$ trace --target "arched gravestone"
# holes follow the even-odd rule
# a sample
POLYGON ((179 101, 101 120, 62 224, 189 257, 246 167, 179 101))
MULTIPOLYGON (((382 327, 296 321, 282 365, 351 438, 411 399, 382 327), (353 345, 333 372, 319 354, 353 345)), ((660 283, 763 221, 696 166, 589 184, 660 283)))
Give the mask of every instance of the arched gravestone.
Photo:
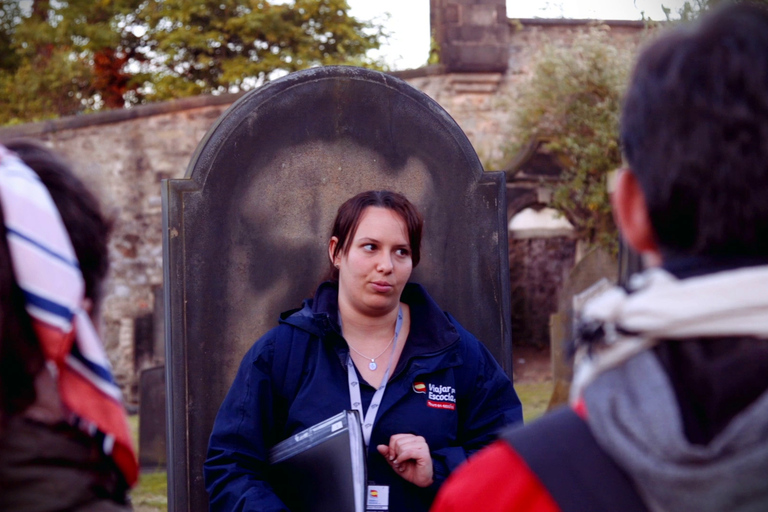
POLYGON ((208 510, 201 470, 213 421, 243 355, 255 340, 276 324, 280 312, 300 306, 302 300, 310 296, 329 268, 327 249, 330 227, 339 204, 360 191, 384 188, 402 192, 420 208, 426 219, 421 262, 411 278, 425 285, 437 302, 486 344, 511 377, 509 278, 503 173, 485 173, 468 139, 451 117, 432 99, 400 80, 379 72, 349 67, 326 67, 291 74, 241 97, 210 129, 191 160, 185 179, 165 181, 163 186, 166 329, 170 429, 169 450, 169 499, 174 510, 208 510))

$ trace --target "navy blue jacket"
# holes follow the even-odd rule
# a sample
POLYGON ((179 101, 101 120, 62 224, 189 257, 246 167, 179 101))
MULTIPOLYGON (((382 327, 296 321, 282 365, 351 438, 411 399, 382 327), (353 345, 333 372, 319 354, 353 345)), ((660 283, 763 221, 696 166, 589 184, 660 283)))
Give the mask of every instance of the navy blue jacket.
MULTIPOLYGON (((522 407, 510 381, 487 349, 449 315, 443 312, 420 285, 408 284, 400 299, 410 307, 411 327, 403 352, 388 384, 373 429, 367 456, 369 482, 390 486, 390 511, 427 511, 439 487, 451 471, 471 454, 492 441, 503 426, 522 421, 522 407), (400 433, 411 433, 425 437, 432 455, 435 481, 431 487, 421 488, 406 481, 393 471, 376 449, 377 444, 388 444, 390 436, 400 433), (449 386, 456 400, 454 409, 439 400, 429 400, 429 386, 449 386)), ((268 450, 274 444, 351 406, 346 371, 348 348, 339 331, 337 317, 337 289, 334 283, 323 283, 313 299, 305 301, 302 309, 282 314, 278 326, 259 339, 244 357, 236 377, 218 413, 211 436, 204 471, 211 511, 275 511, 287 510, 268 483, 268 450)), ((361 389, 365 412, 375 390, 361 379, 361 389)))

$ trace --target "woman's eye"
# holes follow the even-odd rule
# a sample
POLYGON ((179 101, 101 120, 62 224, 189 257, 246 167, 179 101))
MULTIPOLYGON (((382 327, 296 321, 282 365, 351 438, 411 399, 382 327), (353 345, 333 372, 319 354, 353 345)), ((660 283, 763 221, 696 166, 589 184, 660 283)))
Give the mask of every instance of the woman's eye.
POLYGON ((410 251, 407 249, 398 249, 396 252, 397 255, 403 257, 409 256, 410 255, 410 251))
POLYGON ((370 243, 363 245, 363 249, 366 251, 372 251, 375 249, 375 245, 370 243))

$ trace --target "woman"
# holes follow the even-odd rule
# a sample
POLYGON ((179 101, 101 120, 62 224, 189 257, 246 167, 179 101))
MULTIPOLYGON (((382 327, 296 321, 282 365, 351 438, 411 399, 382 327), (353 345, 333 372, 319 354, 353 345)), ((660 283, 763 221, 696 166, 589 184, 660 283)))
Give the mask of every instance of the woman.
POLYGON ((427 511, 442 481, 469 455, 492 440, 499 427, 521 421, 521 406, 511 383, 485 347, 447 314, 443 313, 420 285, 408 283, 413 268, 419 263, 423 217, 404 196, 388 191, 368 191, 351 198, 339 208, 328 247, 332 279, 320 285, 313 299, 305 301, 303 308, 282 315, 278 326, 256 342, 244 358, 233 384, 218 413, 211 436, 204 474, 212 510, 286 510, 268 483, 267 450, 277 442, 351 407, 360 411, 366 443, 369 481, 389 488, 389 511, 427 511))

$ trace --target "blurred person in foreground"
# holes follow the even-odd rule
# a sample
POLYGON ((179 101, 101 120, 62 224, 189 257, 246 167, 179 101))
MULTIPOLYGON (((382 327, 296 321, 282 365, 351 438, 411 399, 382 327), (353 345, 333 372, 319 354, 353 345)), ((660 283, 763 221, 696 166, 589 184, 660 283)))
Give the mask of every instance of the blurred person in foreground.
POLYGON ((768 246, 768 13, 764 6, 740 2, 715 10, 694 26, 680 26, 655 41, 641 53, 628 88, 621 120, 621 138, 628 168, 620 173, 613 198, 614 214, 629 245, 661 264, 633 277, 626 289, 616 288, 592 300, 583 310, 576 341, 576 359, 571 404, 524 428, 506 431, 500 440, 475 456, 446 482, 432 510, 439 512, 466 510, 501 511, 768 511, 768 246))
POLYGON ((97 317, 102 284, 108 270, 107 245, 110 224, 101 213, 98 201, 63 161, 47 149, 32 142, 16 141, 0 147, 0 215, 4 232, 0 240, 0 510, 32 512, 53 510, 82 511, 128 511, 127 491, 137 478, 137 467, 119 389, 112 378, 108 362, 92 320, 97 317))

